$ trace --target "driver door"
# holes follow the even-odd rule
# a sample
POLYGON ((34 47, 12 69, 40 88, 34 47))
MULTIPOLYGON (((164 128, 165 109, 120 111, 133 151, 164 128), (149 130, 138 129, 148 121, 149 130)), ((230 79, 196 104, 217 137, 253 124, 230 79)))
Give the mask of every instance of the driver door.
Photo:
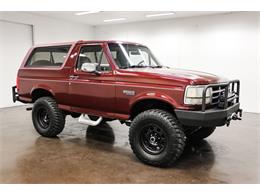
POLYGON ((81 46, 76 65, 70 76, 70 81, 69 90, 71 102, 71 106, 74 107, 84 109, 92 113, 109 112, 113 112, 115 105, 115 78, 111 67, 108 62, 106 53, 104 51, 104 44, 90 44, 84 45, 81 46), (95 63, 97 66, 97 73, 92 72, 92 73, 81 70, 84 63, 95 63))

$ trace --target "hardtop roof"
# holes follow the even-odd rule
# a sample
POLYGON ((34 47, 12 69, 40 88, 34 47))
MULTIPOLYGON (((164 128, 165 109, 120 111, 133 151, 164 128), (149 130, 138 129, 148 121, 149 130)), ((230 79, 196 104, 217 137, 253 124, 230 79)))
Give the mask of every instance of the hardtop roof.
POLYGON ((33 46, 34 48, 41 47, 59 46, 68 45, 82 44, 87 43, 85 44, 90 43, 123 43, 128 44, 143 45, 135 42, 126 41, 112 40, 78 40, 80 41, 68 42, 60 42, 44 44, 38 44, 33 46))

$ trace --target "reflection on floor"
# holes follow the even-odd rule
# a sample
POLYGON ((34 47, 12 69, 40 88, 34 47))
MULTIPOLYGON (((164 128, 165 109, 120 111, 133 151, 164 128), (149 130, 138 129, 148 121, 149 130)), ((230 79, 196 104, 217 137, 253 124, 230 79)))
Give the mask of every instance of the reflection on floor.
POLYGON ((229 128, 223 127, 217 128, 216 132, 206 140, 196 144, 188 144, 180 160, 171 168, 157 168, 142 164, 136 159, 129 146, 128 139, 128 127, 119 123, 118 121, 110 122, 98 127, 88 127, 77 122, 77 120, 67 116, 66 127, 59 137, 52 139, 45 138, 38 135, 33 128, 31 120, 31 112, 26 112, 24 106, 18 107, 0 109, 0 183, 260 183, 259 158, 260 134, 260 115, 245 113, 242 121, 233 122, 229 128))

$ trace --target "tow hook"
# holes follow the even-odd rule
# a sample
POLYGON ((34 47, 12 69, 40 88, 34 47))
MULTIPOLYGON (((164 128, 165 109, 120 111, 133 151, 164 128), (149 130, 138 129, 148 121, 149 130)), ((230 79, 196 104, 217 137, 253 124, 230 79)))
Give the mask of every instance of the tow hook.
POLYGON ((32 109, 32 107, 28 107, 27 106, 26 111, 31 111, 32 109))
POLYGON ((227 128, 230 124, 230 121, 233 120, 242 120, 241 116, 242 118, 242 111, 240 108, 237 113, 232 113, 231 116, 228 117, 226 122, 227 128))
POLYGON ((124 125, 130 126, 131 124, 132 123, 128 120, 126 121, 120 120, 121 125, 122 124, 126 124, 124 125))

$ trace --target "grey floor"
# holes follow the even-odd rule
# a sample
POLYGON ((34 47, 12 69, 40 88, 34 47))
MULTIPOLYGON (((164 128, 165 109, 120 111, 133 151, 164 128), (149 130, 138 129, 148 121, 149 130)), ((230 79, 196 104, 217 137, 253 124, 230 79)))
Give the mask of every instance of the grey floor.
POLYGON ((67 116, 66 127, 59 137, 60 138, 50 139, 39 136, 34 129, 31 120, 31 112, 26 111, 24 106, 0 109, 0 183, 260 183, 260 170, 259 165, 260 147, 260 114, 256 114, 244 113, 243 120, 232 122, 229 128, 225 127, 217 128, 216 132, 206 140, 194 145, 188 145, 180 160, 172 168, 157 168, 145 165, 138 161, 133 154, 129 146, 128 139, 128 127, 119 123, 118 121, 108 123, 100 127, 89 127, 79 124, 76 119, 67 116))

